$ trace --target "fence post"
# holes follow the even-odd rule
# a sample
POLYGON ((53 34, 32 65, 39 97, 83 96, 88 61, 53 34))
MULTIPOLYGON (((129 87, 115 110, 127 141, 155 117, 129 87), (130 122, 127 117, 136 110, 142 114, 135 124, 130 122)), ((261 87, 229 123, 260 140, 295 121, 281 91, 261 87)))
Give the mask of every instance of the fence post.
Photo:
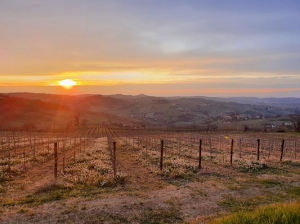
POLYGON ((259 160, 260 152, 260 139, 257 139, 258 144, 257 147, 257 160, 259 160))
POLYGON ((294 154, 295 160, 297 158, 296 149, 296 140, 294 143, 294 154))
POLYGON ((234 139, 232 139, 231 144, 230 158, 230 163, 232 166, 233 158, 233 151, 234 139))
POLYGON ((9 145, 8 143, 9 151, 8 165, 8 169, 10 172, 11 160, 11 154, 10 141, 10 136, 8 137, 8 141, 9 145))
POLYGON ((50 145, 49 136, 48 139, 48 155, 50 154, 49 150, 50 152, 50 145))
POLYGON ((146 135, 146 142, 145 146, 146 150, 146 162, 148 158, 148 139, 146 135))
POLYGON ((281 153, 280 160, 281 162, 283 158, 284 146, 285 140, 282 140, 281 149, 281 153))
POLYGON ((54 143, 54 155, 55 159, 54 164, 54 176, 56 180, 57 178, 57 173, 58 169, 57 168, 58 164, 58 160, 57 147, 57 143, 54 143))
POLYGON ((34 146, 33 147, 34 151, 33 149, 34 156, 34 160, 36 160, 36 137, 34 133, 34 146))
POLYGON ((163 152, 164 144, 164 140, 161 140, 161 153, 160 166, 160 170, 164 169, 163 168, 163 152))
POLYGON ((83 136, 83 148, 85 151, 86 145, 86 136, 83 136))
POLYGON ((25 149, 23 152, 23 167, 25 171, 26 168, 26 158, 25 149))
POLYGON ((242 139, 240 137, 239 141, 239 145, 240 151, 239 157, 242 158, 242 139))
POLYGON ((114 178, 116 175, 116 142, 113 142, 113 164, 114 178))
POLYGON ((201 163, 202 157, 201 159, 202 155, 202 139, 200 139, 199 146, 199 169, 201 169, 201 163))
POLYGON ((82 149, 82 145, 81 136, 80 139, 80 146, 79 151, 81 154, 82 149))

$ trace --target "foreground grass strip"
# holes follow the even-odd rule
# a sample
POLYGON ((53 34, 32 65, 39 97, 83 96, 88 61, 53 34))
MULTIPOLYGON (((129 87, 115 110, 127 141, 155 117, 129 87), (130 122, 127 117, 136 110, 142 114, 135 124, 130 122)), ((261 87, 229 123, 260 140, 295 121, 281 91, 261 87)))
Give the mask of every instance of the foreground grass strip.
POLYGON ((43 204, 55 201, 57 201, 74 197, 83 197, 92 198, 96 195, 103 193, 103 192, 108 193, 114 193, 114 188, 108 188, 104 189, 102 188, 98 188, 94 186, 82 185, 77 185, 74 187, 68 187, 66 186, 53 184, 53 185, 48 186, 43 188, 32 194, 27 195, 25 198, 19 201, 8 199, 0 201, 0 206, 6 206, 25 205, 25 204, 34 206, 43 204))
POLYGON ((143 219, 139 222, 142 224, 154 224, 173 223, 185 223, 182 218, 180 213, 179 210, 171 206, 170 208, 166 209, 149 211, 144 213, 143 215, 143 219))
POLYGON ((239 198, 228 195, 223 196, 224 199, 219 202, 217 204, 226 208, 230 211, 232 212, 245 211, 249 211, 253 210, 258 206, 262 206, 268 204, 278 203, 283 202, 289 199, 297 198, 295 197, 299 198, 294 191, 296 191, 295 190, 294 186, 293 188, 286 190, 290 192, 291 193, 281 193, 277 192, 275 195, 274 192, 266 191, 262 194, 264 195, 247 198, 239 198))
POLYGON ((300 224, 300 203, 299 201, 295 203, 288 203, 276 204, 268 206, 259 207, 259 208, 251 212, 240 212, 212 221, 211 224, 238 224, 242 223, 244 224, 265 223, 272 224, 287 223, 300 224))

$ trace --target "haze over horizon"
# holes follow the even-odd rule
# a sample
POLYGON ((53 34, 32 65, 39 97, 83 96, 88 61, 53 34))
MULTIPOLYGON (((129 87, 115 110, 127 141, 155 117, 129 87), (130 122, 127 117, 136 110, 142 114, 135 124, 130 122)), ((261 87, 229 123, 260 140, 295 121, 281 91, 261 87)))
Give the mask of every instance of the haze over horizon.
POLYGON ((157 96, 211 96, 300 97, 300 2, 291 0, 257 1, 216 0, 208 1, 159 1, 117 0, 113 1, 95 0, 80 1, 76 0, 55 1, 22 0, 0 0, 0 92, 34 92, 76 94, 125 94, 134 95, 143 94, 157 96), (58 88, 58 82, 65 79, 71 79, 77 82, 77 86, 69 89, 58 88))

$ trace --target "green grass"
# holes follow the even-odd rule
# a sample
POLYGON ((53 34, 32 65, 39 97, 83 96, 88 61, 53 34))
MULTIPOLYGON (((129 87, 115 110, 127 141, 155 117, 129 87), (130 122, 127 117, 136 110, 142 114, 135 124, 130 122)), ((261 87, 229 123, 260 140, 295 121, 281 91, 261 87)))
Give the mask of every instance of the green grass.
POLYGON ((300 187, 290 186, 286 188, 285 191, 287 194, 294 198, 297 197, 299 198, 300 196, 300 187))
POLYGON ((23 201, 21 201, 21 204, 29 204, 38 205, 50 202, 55 201, 61 200, 69 196, 74 193, 71 188, 58 185, 51 185, 50 187, 44 188, 40 190, 34 194, 27 195, 23 201))
POLYGON ((300 162, 288 160, 285 160, 281 163, 294 167, 300 167, 300 162))
POLYGON ((255 181, 260 184, 266 188, 274 187, 276 186, 280 186, 282 185, 281 182, 274 180, 262 179, 258 179, 260 180, 255 181))
POLYGON ((65 187, 67 186, 52 184, 54 185, 47 186, 43 188, 32 194, 27 195, 25 198, 18 201, 12 199, 8 199, 1 201, 0 206, 5 206, 26 205, 30 205, 35 206, 45 204, 50 202, 62 200, 74 197, 80 197, 93 198, 98 195, 106 193, 113 194, 117 192, 117 189, 113 188, 104 188, 106 189, 95 187, 96 186, 77 185, 74 187, 65 187))
POLYGON ((243 173, 247 173, 259 175, 260 174, 277 174, 286 172, 286 171, 279 168, 269 166, 268 164, 259 162, 257 161, 252 161, 251 163, 247 163, 244 161, 239 161, 238 168, 239 171, 243 173))
POLYGON ((182 218, 180 213, 179 210, 172 206, 166 209, 156 210, 154 210, 145 212, 142 216, 143 216, 139 223, 144 224, 155 224, 174 223, 185 223, 182 218))
POLYGON ((299 194, 300 192, 299 188, 291 187, 287 189, 286 188, 286 192, 273 192, 273 190, 265 190, 263 194, 259 196, 252 197, 246 198, 239 198, 228 195, 223 196, 223 200, 222 200, 217 204, 220 206, 224 207, 229 211, 233 212, 244 211, 251 211, 258 207, 258 206, 262 206, 268 204, 283 202, 287 200, 296 199, 294 198, 299 198, 298 192, 299 194))
POLYGON ((238 212, 216 220, 212 221, 211 224, 241 224, 239 223, 248 224, 264 223, 271 224, 279 224, 284 223, 288 224, 291 223, 296 224, 300 224, 300 201, 295 203, 289 203, 275 204, 273 205, 260 207, 251 212, 247 211, 238 212))

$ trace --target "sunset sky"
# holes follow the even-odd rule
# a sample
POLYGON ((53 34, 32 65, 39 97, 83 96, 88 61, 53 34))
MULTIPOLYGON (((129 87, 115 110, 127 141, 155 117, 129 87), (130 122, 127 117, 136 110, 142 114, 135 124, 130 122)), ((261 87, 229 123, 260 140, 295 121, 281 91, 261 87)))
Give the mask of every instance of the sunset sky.
POLYGON ((87 0, 53 0, 49 1, 33 0, 0 0, 0 92, 37 92, 74 94, 85 93, 110 94, 143 94, 159 96, 171 96, 175 95, 190 96, 217 96, 300 97, 300 0, 258 0, 254 1, 222 0, 87 0), (68 90, 58 86, 60 80, 71 79, 77 82, 77 86, 68 90))

